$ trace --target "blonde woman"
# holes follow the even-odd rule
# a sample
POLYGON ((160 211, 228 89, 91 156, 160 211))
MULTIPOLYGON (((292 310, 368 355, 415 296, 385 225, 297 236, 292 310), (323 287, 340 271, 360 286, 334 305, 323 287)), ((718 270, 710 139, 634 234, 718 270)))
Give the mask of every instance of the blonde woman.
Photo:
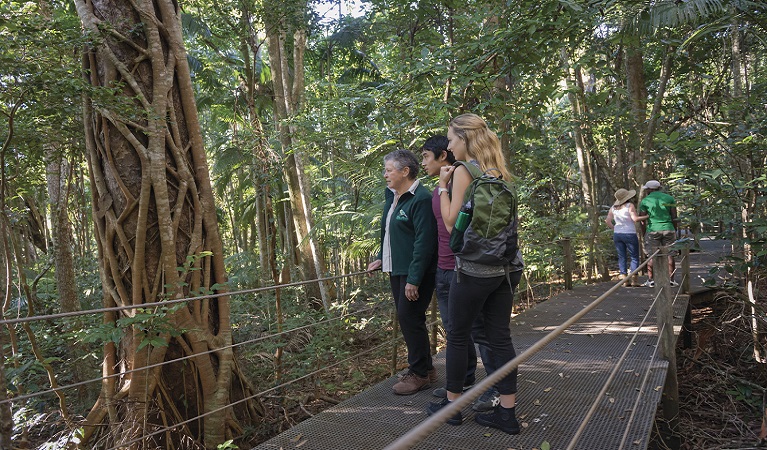
MULTIPOLYGON (((523 266, 519 251, 515 260, 508 266, 490 266, 456 258, 456 276, 451 284, 448 301, 451 327, 448 332, 446 362, 447 381, 446 385, 447 397, 438 403, 431 403, 426 411, 430 414, 434 413, 462 395, 471 339, 472 324, 479 315, 483 319, 486 337, 492 353, 495 367, 500 368, 516 356, 509 329, 514 290, 519 283, 523 266), (506 277, 507 267, 511 276, 506 277)), ((448 148, 457 160, 471 162, 490 175, 502 177, 508 181, 510 177, 497 135, 490 130, 483 119, 473 114, 463 114, 451 120, 448 131, 448 148)), ((464 166, 446 166, 441 168, 439 181, 440 209, 446 228, 451 231, 456 222, 467 189, 473 178, 464 166), (448 195, 447 188, 452 179, 452 196, 448 195)), ((499 429, 510 434, 519 434, 520 428, 515 416, 515 404, 517 388, 517 371, 515 370, 496 385, 500 395, 500 404, 494 407, 490 413, 476 415, 475 420, 482 425, 499 429)), ((458 413, 447 422, 452 425, 461 425, 462 414, 458 413)))

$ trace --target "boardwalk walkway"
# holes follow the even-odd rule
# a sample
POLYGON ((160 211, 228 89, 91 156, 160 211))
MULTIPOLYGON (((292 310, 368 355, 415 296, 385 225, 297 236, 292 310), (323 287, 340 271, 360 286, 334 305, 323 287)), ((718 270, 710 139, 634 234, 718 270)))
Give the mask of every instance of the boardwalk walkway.
MULTIPOLYGON (((520 367, 517 414, 524 429, 515 437, 477 424, 470 408, 464 408, 464 423, 460 426, 442 425, 438 431, 412 448, 453 450, 462 449, 535 449, 548 442, 551 449, 563 449, 567 447, 594 401, 599 405, 575 448, 588 450, 643 449, 647 447, 653 421, 662 392, 667 364, 656 355, 657 331, 654 309, 647 314, 654 297, 652 288, 622 288, 520 367), (629 350, 603 398, 598 395, 628 346, 629 350)), ((261 445, 257 449, 347 450, 382 449, 426 419, 425 406, 434 399, 430 389, 411 396, 396 396, 391 393, 392 377, 354 397, 309 419, 261 445)), ((522 352, 610 288, 612 283, 600 283, 565 292, 513 318, 511 329, 517 353, 522 352)), ((691 291, 702 290, 711 266, 727 250, 726 243, 719 241, 702 241, 703 251, 691 254, 691 291)), ((689 297, 681 294, 674 303, 675 333, 679 333, 689 297)), ((444 385, 444 351, 434 359, 441 380, 435 387, 444 385)))

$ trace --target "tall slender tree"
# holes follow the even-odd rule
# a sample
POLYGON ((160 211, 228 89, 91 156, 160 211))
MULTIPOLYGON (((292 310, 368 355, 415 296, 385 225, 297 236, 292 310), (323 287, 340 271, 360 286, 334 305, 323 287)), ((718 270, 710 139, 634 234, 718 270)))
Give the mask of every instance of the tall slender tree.
MULTIPOLYGON (((304 164, 304 155, 294 143, 296 128, 289 123, 302 107, 305 86, 304 71, 304 58, 307 42, 307 25, 306 20, 308 4, 305 0, 287 2, 283 8, 272 7, 266 19, 268 46, 274 92, 274 113, 277 130, 284 157, 284 169, 290 196, 290 201, 295 231, 298 241, 304 276, 308 278, 318 278, 325 276, 326 268, 325 256, 314 233, 314 221, 311 205, 311 188, 304 164)), ((308 291, 310 296, 320 298, 325 309, 329 311, 331 298, 334 294, 328 283, 320 282, 309 286, 308 291)))

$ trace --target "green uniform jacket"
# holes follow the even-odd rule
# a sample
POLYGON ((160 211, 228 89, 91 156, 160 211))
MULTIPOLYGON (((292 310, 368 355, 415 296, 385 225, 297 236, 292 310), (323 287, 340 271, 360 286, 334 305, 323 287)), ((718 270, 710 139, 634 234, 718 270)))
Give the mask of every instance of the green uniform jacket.
MULTIPOLYGON (((390 226, 390 239, 392 263, 392 276, 408 275, 406 282, 419 287, 426 274, 435 274, 437 265, 437 235, 436 220, 433 214, 431 204, 432 198, 431 194, 420 182, 413 195, 408 191, 402 194, 392 215, 390 226)), ((381 222, 381 245, 383 245, 386 226, 385 222, 394 200, 394 193, 386 187, 385 192, 386 199, 381 222)), ((377 258, 382 259, 382 247, 377 258)))
POLYGON ((649 216, 646 232, 666 231, 673 231, 676 229, 671 216, 671 208, 676 207, 676 202, 673 197, 665 193, 658 191, 653 191, 644 198, 640 203, 639 211, 645 211, 649 216))

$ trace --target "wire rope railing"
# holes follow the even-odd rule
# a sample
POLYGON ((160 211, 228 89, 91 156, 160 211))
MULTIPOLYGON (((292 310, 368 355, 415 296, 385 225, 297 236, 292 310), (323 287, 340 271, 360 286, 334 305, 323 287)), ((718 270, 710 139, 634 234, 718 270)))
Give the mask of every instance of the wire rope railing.
POLYGON ((138 368, 126 370, 113 374, 57 387, 28 394, 21 395, 7 399, 0 400, 0 405, 16 402, 44 395, 90 384, 101 381, 155 368, 174 363, 179 362, 229 349, 260 342, 288 335, 295 332, 312 328, 322 325, 341 320, 354 315, 378 309, 379 305, 369 307, 339 316, 326 319, 280 332, 231 344, 169 360, 158 363, 151 364, 138 368))
MULTIPOLYGON (((232 296, 292 287, 368 274, 368 270, 348 274, 269 286, 214 294, 207 294, 199 296, 133 305, 90 309, 86 310, 52 314, 31 316, 0 320, 0 326, 5 326, 38 321, 50 320, 119 311, 157 307, 162 307, 175 304, 225 296, 232 296)), ((378 305, 346 314, 264 336, 235 343, 177 358, 132 369, 125 370, 118 373, 64 385, 49 389, 21 395, 6 399, 0 401, 0 405, 11 403, 90 384, 97 382, 163 366, 222 351, 275 338, 343 319, 352 315, 376 309, 378 305)), ((438 325, 439 321, 430 321, 426 325, 430 327, 438 325)), ((533 288, 547 283, 539 283, 530 287, 533 288)))
MULTIPOLYGON (((54 384, 53 388, 3 399, 0 405, 18 403, 44 395, 99 382, 112 378, 122 377, 131 373, 139 372, 217 352, 228 349, 272 339, 287 335, 302 330, 327 324, 331 322, 344 320, 351 316, 356 316, 367 311, 373 311, 386 304, 378 301, 375 305, 362 309, 355 309, 336 317, 332 317, 306 325, 240 342, 211 349, 157 363, 83 381, 60 386, 54 384)), ((135 308, 145 308, 151 306, 164 306, 170 303, 179 303, 214 297, 229 296, 246 293, 258 292, 308 284, 326 280, 331 280, 356 276, 370 273, 367 271, 354 273, 257 288, 174 300, 136 305, 135 308)), ((92 309, 71 313, 40 315, 0 321, 1 325, 10 326, 21 324, 26 326, 31 322, 92 314, 97 314, 109 311, 132 309, 131 306, 121 307, 92 309)), ((339 364, 376 350, 382 346, 394 344, 398 339, 391 339, 370 349, 355 354, 339 362, 339 364)), ((263 392, 268 392, 282 386, 302 380, 309 376, 328 370, 338 364, 333 364, 280 385, 263 392)), ((249 398, 256 398, 258 394, 249 398)))
POLYGON ((87 315, 108 312, 112 312, 159 307, 207 299, 261 292, 322 282, 351 277, 369 273, 368 271, 362 271, 353 273, 328 277, 306 280, 278 285, 267 286, 236 291, 208 294, 192 297, 188 297, 177 299, 170 299, 158 302, 152 302, 134 305, 125 305, 59 313, 44 315, 40 315, 0 320, 0 326, 5 325, 10 325, 35 321, 49 320, 87 315))
MULTIPOLYGON (((125 370, 118 373, 60 386, 54 388, 21 395, 0 401, 0 405, 19 402, 44 395, 99 382, 112 378, 121 377, 136 372, 154 369, 162 366, 187 360, 204 355, 276 338, 307 329, 327 324, 369 311, 380 309, 382 303, 367 308, 354 310, 336 317, 329 318, 287 330, 208 350, 133 369, 125 370)), ((117 448, 121 448, 159 434, 182 427, 192 422, 290 385, 309 378, 367 354, 374 352, 381 348, 403 341, 401 335, 368 348, 353 355, 306 374, 271 387, 258 393, 244 398, 217 409, 209 411, 184 421, 168 426, 149 434, 143 434, 140 438, 127 442, 122 442, 117 448)), ((233 292, 173 300, 172 303, 178 303, 206 298, 257 292, 307 284, 325 280, 330 280, 366 274, 368 271, 355 273, 245 290, 233 292)), ((115 308, 103 308, 79 311, 74 314, 67 313, 35 316, 0 321, 0 325, 7 325, 91 314, 97 314, 109 311, 132 309, 129 307, 119 307, 115 308)), ((158 302, 150 304, 145 304, 137 307, 164 306, 170 302, 158 302)), ((440 321, 432 320, 425 323, 429 327, 436 326, 440 321)))

